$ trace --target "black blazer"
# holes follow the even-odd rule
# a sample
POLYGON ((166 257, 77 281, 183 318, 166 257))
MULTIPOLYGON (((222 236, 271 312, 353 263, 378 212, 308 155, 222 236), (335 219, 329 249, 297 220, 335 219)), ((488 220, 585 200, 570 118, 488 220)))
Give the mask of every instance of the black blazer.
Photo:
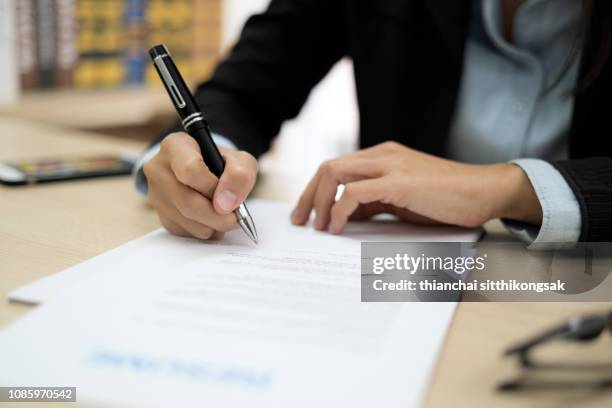
MULTIPOLYGON (((297 115, 311 90, 338 60, 346 56, 353 60, 360 117, 360 145, 365 148, 391 139, 418 150, 438 155, 443 153, 458 95, 472 0, 272 0, 267 12, 249 19, 236 46, 218 66, 210 80, 197 88, 196 97, 211 124, 212 130, 227 137, 241 148, 257 156, 266 151, 284 121, 297 115)), ((612 111, 608 103, 612 102, 612 64, 608 63, 597 80, 585 91, 577 94, 570 135, 570 159, 553 163, 567 180, 579 200, 582 216, 581 241, 612 241, 612 111)), ((593 57, 594 51, 585 46, 580 70, 583 76, 593 57)))

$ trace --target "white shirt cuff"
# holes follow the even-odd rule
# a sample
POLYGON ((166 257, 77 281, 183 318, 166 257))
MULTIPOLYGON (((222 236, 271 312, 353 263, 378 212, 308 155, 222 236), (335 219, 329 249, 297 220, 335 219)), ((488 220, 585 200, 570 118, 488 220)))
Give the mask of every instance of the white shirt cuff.
POLYGON ((133 173, 135 185, 136 189, 141 193, 145 195, 148 193, 148 184, 143 170, 144 164, 154 157, 158 153, 160 149, 160 143, 157 143, 148 149, 139 160, 138 160, 133 169, 133 173))
POLYGON ((529 244, 529 249, 539 250, 565 247, 578 242, 581 231, 581 216, 579 204, 573 192, 560 172, 547 162, 539 159, 518 159, 510 162, 520 166, 528 177, 538 197, 543 213, 542 224, 539 228, 528 224, 514 221, 504 220, 505 224, 512 233, 529 244))

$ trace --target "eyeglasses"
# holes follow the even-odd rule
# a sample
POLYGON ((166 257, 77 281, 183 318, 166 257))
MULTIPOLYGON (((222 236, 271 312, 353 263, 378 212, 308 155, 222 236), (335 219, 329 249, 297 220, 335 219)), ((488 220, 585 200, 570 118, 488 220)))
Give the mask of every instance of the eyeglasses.
MULTIPOLYGON (((612 374, 612 363, 544 363, 536 361, 532 356, 534 349, 539 346, 557 341, 588 342, 598 338, 607 328, 612 334, 612 312, 605 314, 589 315, 572 318, 563 324, 552 328, 541 334, 509 349, 505 352, 505 356, 517 356, 522 368, 532 370, 537 369, 576 370, 589 371, 587 370, 603 371, 608 374, 612 374)), ((517 379, 501 383, 498 388, 501 391, 513 391, 531 389, 571 389, 578 388, 601 389, 612 389, 612 377, 592 379, 586 381, 566 380, 544 381, 534 381, 526 376, 517 379)))

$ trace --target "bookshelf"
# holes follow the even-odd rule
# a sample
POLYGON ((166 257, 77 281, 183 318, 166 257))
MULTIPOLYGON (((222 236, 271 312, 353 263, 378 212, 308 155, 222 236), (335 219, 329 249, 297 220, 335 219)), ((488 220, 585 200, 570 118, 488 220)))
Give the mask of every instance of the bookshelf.
POLYGON ((20 0, 14 3, 16 24, 15 37, 21 93, 41 90, 60 89, 116 89, 124 86, 143 87, 159 83, 149 61, 147 50, 151 45, 162 42, 168 45, 178 65, 188 82, 198 82, 208 76, 219 56, 221 21, 221 0, 20 0))
POLYGON ((18 75, 17 83, 21 95, 14 103, 0 105, 0 116, 34 120, 77 129, 90 130, 131 138, 150 139, 174 118, 169 101, 150 62, 147 51, 151 45, 162 42, 167 44, 188 83, 196 84, 209 76, 219 57, 221 41, 221 0, 20 0, 11 3, 14 26, 13 44, 15 49, 18 75))

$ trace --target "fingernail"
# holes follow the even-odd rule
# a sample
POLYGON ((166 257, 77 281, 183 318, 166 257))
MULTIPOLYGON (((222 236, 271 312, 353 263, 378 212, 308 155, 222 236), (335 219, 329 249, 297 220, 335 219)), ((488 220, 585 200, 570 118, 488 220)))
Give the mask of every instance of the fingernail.
POLYGON ((291 214, 290 218, 293 223, 297 223, 299 221, 298 216, 299 215, 297 209, 294 209, 291 214))
POLYGON ((341 233, 343 229, 344 225, 342 223, 338 222, 331 221, 328 228, 328 232, 332 234, 337 235, 341 233))
POLYGON ((325 229, 324 221, 322 219, 318 218, 314 220, 316 221, 315 222, 314 225, 317 230, 321 231, 325 229))
POLYGON ((220 208, 225 211, 231 211, 235 208, 237 199, 236 195, 230 191, 227 190, 220 193, 218 197, 217 202, 220 208))

